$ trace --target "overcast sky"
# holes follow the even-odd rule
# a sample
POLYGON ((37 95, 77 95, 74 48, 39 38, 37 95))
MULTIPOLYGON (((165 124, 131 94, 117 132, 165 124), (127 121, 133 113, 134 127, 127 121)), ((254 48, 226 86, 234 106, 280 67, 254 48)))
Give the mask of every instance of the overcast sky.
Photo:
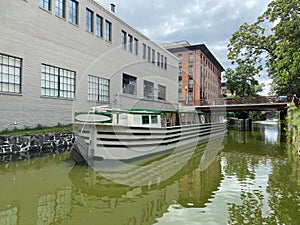
POLYGON ((262 14, 271 0, 96 0, 108 10, 112 1, 116 6, 116 15, 127 23, 141 32, 156 42, 171 42, 181 40, 186 40, 191 44, 205 44, 225 69, 232 66, 227 58, 227 46, 232 34, 239 29, 240 25, 246 22, 251 24, 255 22, 258 16, 262 14))

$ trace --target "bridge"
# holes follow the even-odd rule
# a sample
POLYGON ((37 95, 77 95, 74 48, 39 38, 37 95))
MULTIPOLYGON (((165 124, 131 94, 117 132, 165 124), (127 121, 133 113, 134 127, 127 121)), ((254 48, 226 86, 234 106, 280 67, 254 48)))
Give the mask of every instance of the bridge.
POLYGON ((275 97, 269 97, 260 96, 256 97, 246 97, 242 98, 222 99, 210 99, 205 101, 201 101, 199 105, 195 106, 197 110, 200 110, 204 112, 214 111, 218 112, 219 111, 225 111, 229 112, 236 111, 281 111, 286 109, 291 102, 294 102, 298 106, 300 102, 296 96, 283 98, 275 97))
POLYGON ((256 97, 237 98, 229 99, 212 99, 205 101, 200 102, 199 106, 195 106, 196 110, 203 112, 213 113, 216 112, 233 112, 240 111, 247 112, 247 116, 249 111, 279 111, 280 113, 281 129, 284 129, 285 125, 284 121, 287 115, 287 110, 290 103, 294 102, 297 107, 299 107, 300 99, 295 96, 290 97, 286 96, 276 97, 278 98, 272 97, 260 97, 262 96, 256 97))
POLYGON ((239 111, 280 111, 285 109, 288 107, 289 103, 254 103, 250 104, 242 104, 222 105, 209 105, 199 106, 195 106, 196 109, 205 112, 217 112, 224 111, 228 112, 239 111))

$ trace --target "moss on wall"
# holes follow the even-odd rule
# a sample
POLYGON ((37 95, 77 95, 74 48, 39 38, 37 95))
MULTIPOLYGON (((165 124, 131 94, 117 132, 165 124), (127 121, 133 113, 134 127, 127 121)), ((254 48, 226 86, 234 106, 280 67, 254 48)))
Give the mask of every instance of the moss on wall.
POLYGON ((300 155, 300 108, 298 108, 292 103, 289 108, 288 127, 288 133, 295 148, 298 152, 299 157, 300 155))

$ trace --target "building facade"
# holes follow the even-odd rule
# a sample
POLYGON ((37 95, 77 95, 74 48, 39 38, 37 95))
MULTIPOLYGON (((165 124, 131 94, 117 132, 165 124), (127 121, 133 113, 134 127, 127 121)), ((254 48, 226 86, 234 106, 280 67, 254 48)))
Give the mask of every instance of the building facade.
POLYGON ((170 45, 165 47, 178 58, 178 100, 181 104, 186 105, 201 105, 209 103, 210 104, 216 104, 220 97, 221 89, 221 73, 225 70, 222 66, 204 44, 195 45, 191 45, 187 42, 183 42, 170 45))
POLYGON ((152 41, 116 16, 114 9, 108 10, 95 1, 91 0, 18 0, 0 2, 0 22, 1 26, 0 37, 0 130, 16 128, 33 127, 39 124, 51 126, 59 123, 68 124, 72 122, 72 115, 75 111, 88 110, 93 106, 106 105, 115 108, 127 109, 132 108, 146 108, 168 110, 176 107, 178 96, 174 92, 177 88, 177 72, 178 68, 177 58, 169 52, 152 41))
POLYGON ((235 95, 235 90, 233 94, 231 92, 227 87, 226 84, 226 82, 222 82, 221 85, 221 95, 222 93, 223 97, 227 97, 230 96, 235 95))

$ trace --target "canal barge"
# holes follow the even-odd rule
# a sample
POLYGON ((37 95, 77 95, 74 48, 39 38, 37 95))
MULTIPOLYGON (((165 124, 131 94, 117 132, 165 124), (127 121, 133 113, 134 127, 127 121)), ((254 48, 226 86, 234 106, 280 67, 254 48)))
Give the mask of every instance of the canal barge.
POLYGON ((226 129, 226 121, 222 114, 217 114, 206 116, 203 113, 196 111, 194 107, 183 107, 173 111, 164 111, 144 109, 135 109, 125 110, 111 109, 103 107, 93 107, 91 111, 87 112, 77 112, 74 116, 74 126, 77 136, 74 147, 71 152, 71 157, 78 163, 86 161, 116 160, 127 161, 135 160, 147 157, 153 157, 176 150, 196 146, 198 143, 207 141, 211 138, 222 135, 226 129))

